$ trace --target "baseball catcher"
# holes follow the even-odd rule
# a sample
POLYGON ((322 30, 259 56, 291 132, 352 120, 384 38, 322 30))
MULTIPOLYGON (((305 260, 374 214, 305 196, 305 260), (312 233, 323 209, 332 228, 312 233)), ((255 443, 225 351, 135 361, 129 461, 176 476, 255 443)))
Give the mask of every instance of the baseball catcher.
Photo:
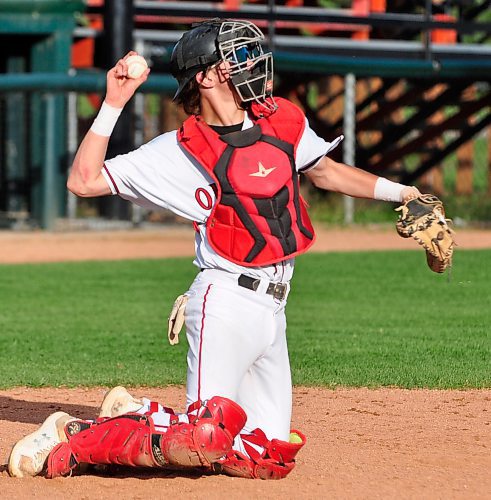
POLYGON ((455 244, 454 237, 454 232, 449 226, 449 219, 445 219, 445 211, 442 203, 436 196, 429 194, 423 194, 415 198, 409 200, 396 209, 400 214, 396 224, 397 231, 400 236, 406 238, 412 237, 425 249, 428 265, 431 270, 437 273, 442 273, 451 266, 452 262, 453 248, 455 244))
MULTIPOLYGON (((9 471, 14 476, 69 475, 76 465, 122 463, 133 466, 172 467, 203 467, 216 472, 249 478, 282 479, 294 469, 296 456, 307 440, 301 432, 291 429, 292 385, 286 330, 286 306, 297 255, 305 253, 314 243, 315 231, 300 191, 299 179, 303 175, 318 188, 356 197, 402 203, 421 194, 417 188, 399 184, 329 158, 331 153, 343 139, 342 135, 329 142, 316 134, 302 109, 287 99, 273 96, 273 54, 263 51, 264 36, 256 25, 245 20, 211 20, 195 25, 178 40, 171 57, 171 70, 179 85, 174 98, 189 116, 179 128, 162 134, 137 149, 110 159, 105 159, 109 138, 122 110, 149 75, 150 69, 136 77, 129 72, 127 60, 137 53, 131 51, 107 73, 106 97, 96 118, 77 151, 68 180, 68 190, 81 197, 115 195, 149 209, 166 209, 194 223, 197 275, 187 291, 179 297, 168 320, 170 342, 176 344, 181 326, 185 323, 188 349, 187 353, 186 413, 178 414, 154 401, 135 401, 122 387, 111 393, 102 405, 111 411, 103 411, 96 421, 82 421, 65 414, 49 417, 40 429, 14 445, 9 461, 9 471)), ((440 242, 438 232, 429 239, 440 242)))

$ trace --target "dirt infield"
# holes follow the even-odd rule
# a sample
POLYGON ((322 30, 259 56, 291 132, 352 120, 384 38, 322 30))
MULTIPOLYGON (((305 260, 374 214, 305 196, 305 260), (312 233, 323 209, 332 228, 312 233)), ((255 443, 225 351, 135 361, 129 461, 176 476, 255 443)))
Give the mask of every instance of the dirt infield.
MULTIPOLYGON (((349 498, 466 499, 491 498, 491 390, 445 391, 382 389, 317 389, 297 387, 294 392, 293 427, 304 431, 308 439, 307 445, 299 454, 297 467, 287 479, 276 482, 255 481, 194 473, 180 474, 158 471, 114 469, 109 473, 48 480, 41 478, 11 479, 6 472, 7 455, 12 444, 26 433, 31 431, 51 413, 60 409, 79 417, 94 417, 106 388, 48 389, 17 388, 0 392, 0 485, 2 498, 92 499, 196 498, 349 498)), ((0 233, 0 263, 43 262, 66 260, 145 258, 193 255, 193 232, 188 228, 158 231, 77 233, 0 233)), ((399 248, 416 250, 415 244, 397 237, 392 230, 372 228, 361 230, 321 230, 314 250, 321 251, 399 248)), ((147 396, 182 410, 184 403, 184 387, 132 389, 136 396, 147 396)), ((459 248, 491 248, 491 231, 458 231, 459 248)))
MULTIPOLYGON (((308 443, 299 455, 297 468, 284 480, 275 482, 255 481, 218 476, 181 475, 156 471, 136 472, 128 469, 114 471, 114 475, 82 476, 49 480, 42 478, 10 479, 4 469, 0 475, 0 486, 3 498, 95 499, 138 498, 301 498, 311 499, 332 498, 463 498, 488 498, 491 491, 491 441, 491 391, 413 391, 389 389, 373 390, 362 389, 332 390, 295 388, 293 426, 302 429, 308 437, 308 443)), ((6 456, 10 444, 31 430, 49 414, 60 409, 81 417, 93 417, 104 393, 104 389, 17 389, 0 392, 1 455, 6 456)), ((183 408, 184 387, 169 387, 163 389, 133 390, 136 395, 147 395, 174 407, 183 408)))
MULTIPOLYGON (((0 232, 0 263, 46 262, 88 260, 112 260, 134 258, 156 258, 190 256, 194 255, 194 233, 192 228, 186 225, 156 230, 130 231, 126 230, 107 231, 55 233, 35 232, 0 232)), ((316 227, 317 238, 312 250, 319 252, 334 251, 399 249, 404 250, 419 250, 417 243, 399 237, 393 228, 385 227, 350 228, 346 229, 316 227)), ((457 239, 458 249, 475 248, 491 248, 491 230, 458 230, 457 239)))

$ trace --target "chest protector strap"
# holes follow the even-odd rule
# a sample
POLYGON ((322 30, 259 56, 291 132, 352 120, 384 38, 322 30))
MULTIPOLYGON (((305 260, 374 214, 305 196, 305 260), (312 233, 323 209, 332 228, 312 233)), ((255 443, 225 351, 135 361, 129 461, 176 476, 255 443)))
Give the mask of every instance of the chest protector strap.
POLYGON ((303 131, 304 121, 303 113, 287 101, 280 100, 281 113, 257 120, 254 126, 246 130, 220 136, 197 117, 191 117, 185 122, 178 135, 181 145, 197 159, 215 181, 217 188, 217 200, 207 221, 207 234, 210 244, 218 254, 235 263, 245 266, 260 266, 275 263, 305 252, 314 241, 314 231, 299 191, 299 180, 295 165, 295 149, 303 131))

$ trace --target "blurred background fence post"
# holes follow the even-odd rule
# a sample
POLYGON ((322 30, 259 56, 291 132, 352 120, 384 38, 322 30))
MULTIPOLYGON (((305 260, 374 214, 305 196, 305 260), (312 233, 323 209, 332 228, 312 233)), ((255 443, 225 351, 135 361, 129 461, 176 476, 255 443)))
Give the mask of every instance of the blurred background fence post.
MULTIPOLYGON (((120 58, 130 51, 134 49, 133 0, 105 0, 104 5, 104 63, 106 71, 113 67, 120 58)), ((108 148, 108 158, 131 151, 134 146, 134 101, 132 100, 125 107, 118 120, 111 137, 108 148)), ((130 215, 131 210, 129 204, 116 195, 99 203, 101 215, 105 216, 111 219, 127 219, 130 215)))
MULTIPOLYGON (((67 107, 68 113, 68 131, 67 136, 68 164, 72 163, 76 153, 79 144, 78 135, 77 97, 77 93, 72 91, 68 93, 68 103, 67 107)), ((75 220, 77 213, 78 197, 68 191, 67 198, 67 216, 70 221, 75 220)))
POLYGON ((57 184, 57 171, 58 161, 57 157, 58 149, 56 115, 56 103, 58 96, 52 93, 48 93, 43 96, 43 114, 45 122, 43 128, 45 132, 44 141, 43 167, 41 171, 41 198, 43 202, 41 205, 41 224, 44 229, 50 230, 54 229, 56 218, 58 214, 57 198, 53 196, 53 191, 52 187, 57 184))
MULTIPOLYGON (((344 102, 344 113, 343 130, 344 134, 343 149, 343 162, 349 165, 355 165, 356 131, 356 79, 354 73, 348 73, 345 77, 344 102)), ((355 200, 351 196, 344 195, 344 224, 352 224, 354 220, 355 200)))

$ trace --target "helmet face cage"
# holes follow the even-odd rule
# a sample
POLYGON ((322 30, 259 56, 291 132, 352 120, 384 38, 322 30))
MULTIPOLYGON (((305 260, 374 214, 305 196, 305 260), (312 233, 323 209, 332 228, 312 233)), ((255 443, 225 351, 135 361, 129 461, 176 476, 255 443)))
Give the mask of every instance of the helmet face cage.
POLYGON ((222 22, 217 39, 221 59, 229 64, 229 72, 232 84, 243 102, 255 101, 269 109, 275 109, 276 105, 272 96, 273 86, 273 60, 271 52, 265 54, 260 44, 264 39, 262 32, 253 24, 247 21, 230 21, 222 22))

